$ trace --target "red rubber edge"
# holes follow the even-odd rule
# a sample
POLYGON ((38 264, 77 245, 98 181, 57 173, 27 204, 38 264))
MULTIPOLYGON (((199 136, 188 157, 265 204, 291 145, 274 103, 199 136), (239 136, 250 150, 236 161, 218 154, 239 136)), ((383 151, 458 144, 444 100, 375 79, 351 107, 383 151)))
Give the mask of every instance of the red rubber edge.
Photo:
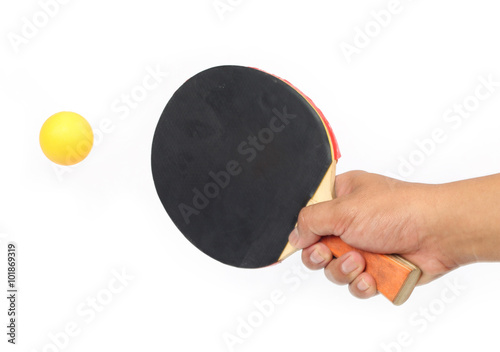
POLYGON ((302 95, 313 108, 317 111, 325 126, 329 135, 333 145, 334 159, 337 160, 341 157, 341 155, 337 140, 329 123, 323 113, 312 100, 294 85, 288 81, 280 77, 255 67, 249 67, 268 74, 284 82, 290 86, 302 95))

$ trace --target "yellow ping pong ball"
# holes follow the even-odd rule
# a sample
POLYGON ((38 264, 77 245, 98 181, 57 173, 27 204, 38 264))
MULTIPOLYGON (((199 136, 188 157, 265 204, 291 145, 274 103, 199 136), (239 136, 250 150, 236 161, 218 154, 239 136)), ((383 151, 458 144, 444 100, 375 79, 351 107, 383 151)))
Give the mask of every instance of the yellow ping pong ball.
POLYGON ((66 166, 77 164, 86 158, 92 149, 94 138, 92 128, 85 118, 78 114, 73 112, 60 112, 53 115, 46 120, 41 129, 39 138, 41 148, 46 157, 55 163, 66 166))

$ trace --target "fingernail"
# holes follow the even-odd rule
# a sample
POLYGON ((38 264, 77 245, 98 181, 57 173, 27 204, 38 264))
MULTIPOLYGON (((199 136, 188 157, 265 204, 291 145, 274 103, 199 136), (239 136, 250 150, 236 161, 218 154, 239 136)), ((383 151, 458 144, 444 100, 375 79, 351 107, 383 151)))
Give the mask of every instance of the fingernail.
POLYGON ((350 256, 342 263, 341 268, 344 274, 348 274, 354 271, 358 268, 358 264, 355 262, 351 256, 350 256))
POLYGON ((317 250, 314 250, 311 255, 310 258, 311 262, 313 262, 315 264, 319 264, 323 262, 325 260, 317 250))
POLYGON ((360 291, 364 291, 368 290, 369 286, 362 278, 359 282, 358 281, 357 287, 360 291))
POLYGON ((298 243, 300 237, 297 228, 295 228, 291 233, 289 237, 289 241, 291 245, 296 246, 297 242, 298 243))

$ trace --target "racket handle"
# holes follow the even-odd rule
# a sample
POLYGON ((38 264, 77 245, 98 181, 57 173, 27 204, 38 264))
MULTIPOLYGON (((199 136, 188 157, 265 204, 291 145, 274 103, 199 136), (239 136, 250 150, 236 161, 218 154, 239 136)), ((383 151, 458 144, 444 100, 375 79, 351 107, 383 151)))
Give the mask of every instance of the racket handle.
POLYGON ((321 242, 325 244, 332 252, 335 257, 339 257, 344 254, 350 251, 356 251, 363 255, 366 263, 365 271, 373 276, 376 282, 378 291, 391 301, 395 305, 400 305, 406 301, 409 297, 417 283, 421 275, 421 270, 413 264, 397 255, 390 255, 376 254, 357 249, 350 246, 344 242, 337 236, 322 237, 321 242))

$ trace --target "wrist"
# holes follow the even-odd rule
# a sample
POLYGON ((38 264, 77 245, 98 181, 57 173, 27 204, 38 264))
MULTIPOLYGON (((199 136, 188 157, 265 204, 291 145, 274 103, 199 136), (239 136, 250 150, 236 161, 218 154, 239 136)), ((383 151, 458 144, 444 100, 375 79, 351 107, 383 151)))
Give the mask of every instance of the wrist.
POLYGON ((467 246, 467 241, 461 241, 454 235, 456 223, 452 220, 453 212, 449 204, 450 200, 443 185, 423 184, 412 184, 412 195, 410 198, 412 202, 412 211, 419 239, 419 246, 418 250, 427 254, 428 260, 432 265, 443 266, 447 268, 452 269, 465 264, 463 255, 467 246))
POLYGON ((499 211, 497 198, 491 194, 495 188, 487 183, 492 181, 485 178, 480 178, 438 185, 427 185, 426 224, 425 238, 427 243, 432 243, 444 264, 454 267, 482 261, 500 261, 500 235, 497 222, 499 211))

